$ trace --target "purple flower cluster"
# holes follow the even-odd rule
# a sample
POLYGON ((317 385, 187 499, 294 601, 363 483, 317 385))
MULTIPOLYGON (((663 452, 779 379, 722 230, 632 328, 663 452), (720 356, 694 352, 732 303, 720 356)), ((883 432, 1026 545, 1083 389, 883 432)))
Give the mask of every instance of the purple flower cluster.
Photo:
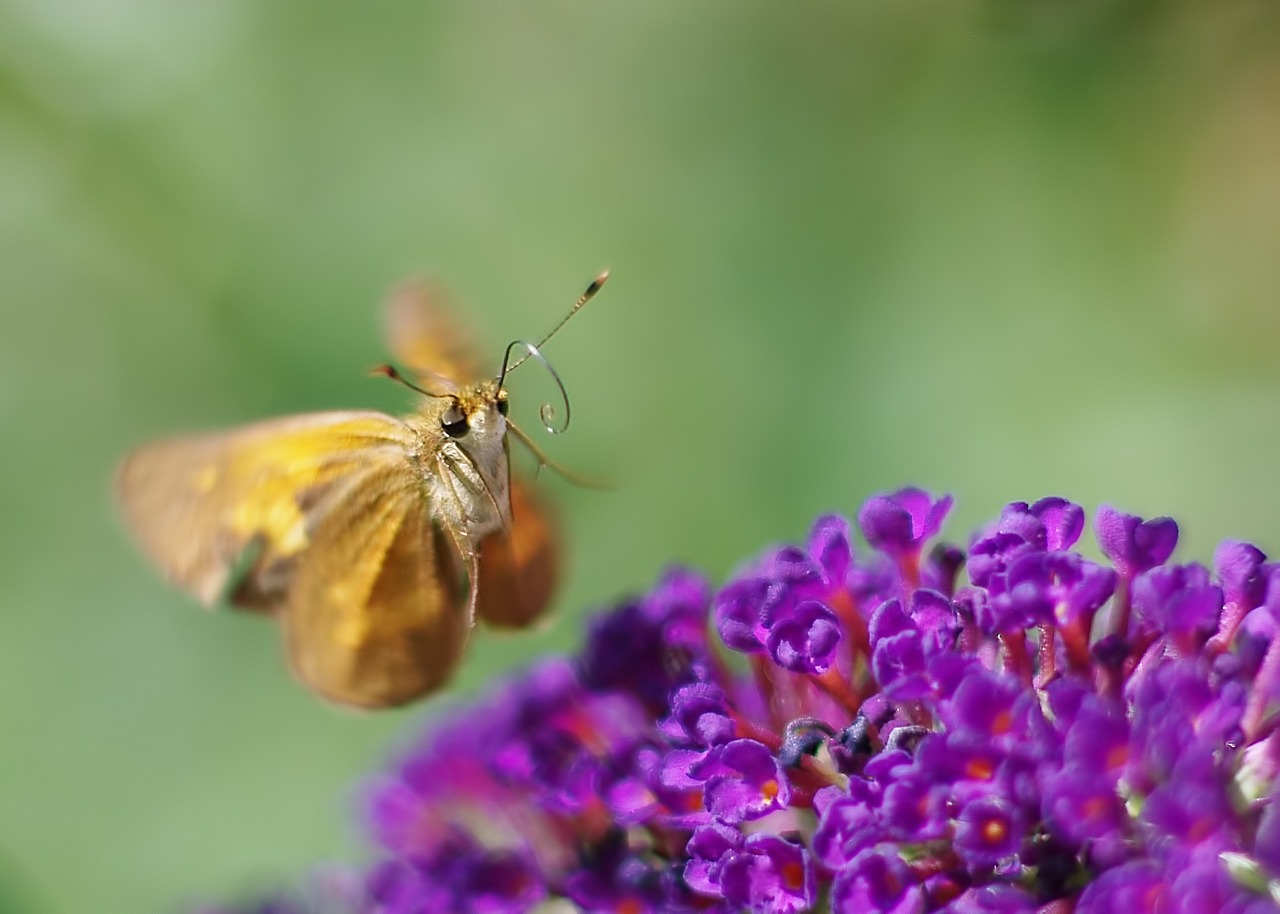
POLYGON ((820 517, 804 545, 773 549, 716 592, 689 571, 672 571, 647 595, 596 618, 577 657, 550 660, 437 725, 368 791, 367 817, 381 853, 349 910, 382 914, 528 911, 562 899, 582 910, 634 914, 663 911, 852 912, 1260 914, 1280 910, 1280 805, 1273 800, 1280 759, 1280 567, 1247 543, 1226 542, 1211 567, 1169 564, 1179 530, 1168 517, 1146 521, 1103 506, 1092 522, 1104 564, 1074 551, 1086 524, 1082 508, 1059 498, 1012 504, 965 549, 931 544, 951 504, 910 488, 868 501, 856 521, 871 549, 855 554, 848 520, 820 517))

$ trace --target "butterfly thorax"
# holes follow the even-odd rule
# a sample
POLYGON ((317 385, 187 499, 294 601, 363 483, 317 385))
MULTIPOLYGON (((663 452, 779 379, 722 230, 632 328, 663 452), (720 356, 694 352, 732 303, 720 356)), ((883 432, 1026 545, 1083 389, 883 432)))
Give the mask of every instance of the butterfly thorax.
POLYGON ((484 538, 510 525, 510 497, 506 442, 506 394, 493 379, 460 388, 448 396, 428 398, 419 414, 406 421, 415 428, 422 445, 415 458, 426 493, 432 519, 452 536, 456 546, 466 554, 472 553, 484 538))

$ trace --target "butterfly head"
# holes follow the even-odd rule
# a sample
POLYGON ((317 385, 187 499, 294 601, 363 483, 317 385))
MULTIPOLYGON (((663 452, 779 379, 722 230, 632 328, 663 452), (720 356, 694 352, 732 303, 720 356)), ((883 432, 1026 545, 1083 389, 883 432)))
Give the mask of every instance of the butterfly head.
POLYGON ((506 420, 509 404, 507 392, 496 379, 488 379, 459 389, 454 393, 441 398, 439 419, 441 430, 448 438, 461 441, 484 439, 501 439, 505 434, 507 425, 506 420))

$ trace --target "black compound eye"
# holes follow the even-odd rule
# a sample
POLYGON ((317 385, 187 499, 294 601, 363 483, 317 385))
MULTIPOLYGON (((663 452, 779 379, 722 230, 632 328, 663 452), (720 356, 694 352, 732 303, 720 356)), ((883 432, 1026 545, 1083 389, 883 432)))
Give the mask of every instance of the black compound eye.
POLYGON ((509 405, 508 400, 504 398, 497 400, 496 407, 499 413, 504 416, 508 415, 509 405))
POLYGON ((469 427, 467 417, 461 408, 455 405, 445 412, 441 418, 441 425, 444 432, 451 438, 459 438, 467 434, 469 427))

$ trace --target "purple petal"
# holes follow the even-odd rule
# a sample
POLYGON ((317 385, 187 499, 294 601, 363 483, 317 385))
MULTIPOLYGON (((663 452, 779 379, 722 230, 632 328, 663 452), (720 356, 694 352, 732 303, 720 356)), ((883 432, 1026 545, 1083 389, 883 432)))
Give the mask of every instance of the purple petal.
POLYGON ((1172 518, 1161 517, 1146 521, 1137 516, 1122 513, 1107 505, 1101 505, 1095 517, 1095 530, 1099 545, 1105 555, 1127 576, 1131 577, 1166 561, 1172 553, 1178 538, 1178 526, 1172 518))
POLYGON ((784 669, 802 673, 823 673, 830 667, 835 651, 841 639, 841 627, 834 613, 823 604, 812 599, 797 604, 786 618, 771 627, 766 643, 767 649, 776 663, 784 669))
POLYGON ((1060 551, 1070 549, 1078 540, 1083 531, 1085 516, 1083 509, 1078 505, 1058 497, 1048 497, 1038 501, 1030 507, 1030 512, 1041 520, 1046 532, 1046 548, 1051 551, 1060 551))
POLYGON ((925 491, 914 488, 905 488, 890 495, 873 497, 864 504, 858 513, 858 526, 872 547, 894 554, 903 554, 919 550, 922 543, 937 533, 952 504, 951 496, 944 496, 935 503, 925 491))

